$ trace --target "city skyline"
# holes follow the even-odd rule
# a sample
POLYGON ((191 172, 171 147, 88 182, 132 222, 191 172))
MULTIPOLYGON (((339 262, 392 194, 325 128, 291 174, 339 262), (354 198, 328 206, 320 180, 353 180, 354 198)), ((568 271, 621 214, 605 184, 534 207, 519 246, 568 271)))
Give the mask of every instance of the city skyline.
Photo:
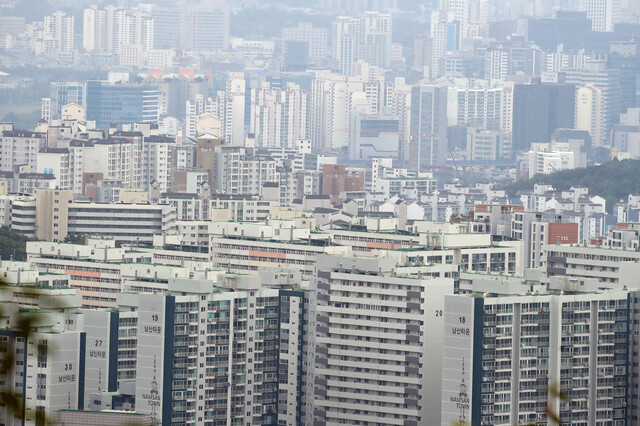
POLYGON ((10 425, 78 424, 151 425, 395 425, 410 426, 557 425, 640 425, 640 310, 640 0, 265 0, 5 0, 0 9, 0 423, 10 425))

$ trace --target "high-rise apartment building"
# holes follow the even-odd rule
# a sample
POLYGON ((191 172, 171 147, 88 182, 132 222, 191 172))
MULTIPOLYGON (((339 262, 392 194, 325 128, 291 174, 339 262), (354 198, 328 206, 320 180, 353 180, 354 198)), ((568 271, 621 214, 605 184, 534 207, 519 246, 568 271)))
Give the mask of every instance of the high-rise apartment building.
POLYGON ((348 145, 348 134, 338 129, 347 129, 349 119, 347 106, 349 102, 348 95, 348 84, 345 77, 337 74, 319 74, 312 84, 311 109, 311 136, 313 149, 317 152, 339 148, 348 145))
POLYGON ((141 185, 143 189, 150 190, 153 185, 157 186, 158 190, 162 192, 166 192, 170 189, 172 182, 173 149, 177 146, 175 139, 162 136, 150 136, 143 139, 141 158, 142 158, 141 169, 142 174, 141 185))
MULTIPOLYGON (((598 89, 597 93, 590 89, 593 98, 595 96, 596 105, 591 106, 600 109, 598 116, 594 116, 594 121, 600 121, 599 126, 599 134, 591 134, 593 141, 593 145, 597 147, 596 138, 600 141, 600 145, 608 144, 609 135, 615 124, 619 123, 622 104, 622 97, 620 81, 620 71, 616 69, 606 69, 606 64, 604 61, 596 62, 595 61, 586 65, 585 69, 572 69, 566 70, 566 83, 575 85, 577 91, 582 87, 590 84, 598 89)), ((581 128, 584 130, 596 130, 595 125, 593 129, 581 128)), ((576 115, 578 110, 581 105, 576 105, 576 115)), ((587 108, 580 108, 581 114, 587 108)))
POLYGON ((231 144, 239 146, 243 146, 245 137, 245 120, 246 98, 246 82, 243 73, 235 73, 229 73, 226 83, 226 90, 223 92, 219 90, 216 102, 217 102, 218 116, 222 123, 222 127, 223 137, 227 144, 231 144))
POLYGON ((13 171, 15 166, 27 166, 29 172, 37 172, 37 153, 46 146, 47 137, 46 133, 42 133, 13 129, 15 130, 5 130, 0 133, 0 170, 5 171, 13 171))
POLYGON ((593 147, 598 147, 606 143, 608 138, 605 132, 606 126, 606 115, 604 110, 606 106, 604 101, 602 89, 591 83, 590 82, 576 91, 576 111, 575 128, 579 130, 585 130, 589 132, 592 139, 593 147))
POLYGON ((392 25, 392 18, 390 14, 385 14, 377 12, 365 12, 361 18, 361 39, 358 44, 357 59, 362 60, 370 65, 382 68, 388 68, 391 63, 392 25))
POLYGON ((242 146, 236 146, 224 145, 215 148, 215 170, 216 174, 215 187, 218 190, 228 194, 251 194, 262 195, 263 187, 266 182, 277 182, 276 169, 276 161, 271 157, 267 155, 262 155, 251 148, 246 148, 242 146))
POLYGON ((252 148, 247 148, 240 146, 223 145, 215 148, 215 170, 216 174, 215 183, 215 188, 228 194, 253 194, 262 195, 263 186, 266 182, 277 182, 276 169, 276 161, 268 155, 263 155, 252 148))
POLYGON ((606 32, 613 32, 615 24, 621 21, 621 0, 580 0, 580 10, 585 11, 588 19, 592 21, 592 27, 593 31, 606 32))
POLYGON ((508 49, 500 48, 492 48, 486 50, 484 61, 485 59, 485 70, 484 77, 489 80, 493 79, 500 80, 506 80, 510 72, 510 52, 508 49))
POLYGON ((353 63, 360 59, 374 66, 385 68, 389 67, 391 59, 391 46, 392 24, 391 15, 376 12, 366 12, 362 15, 355 17, 340 16, 333 22, 333 57, 338 63, 338 70, 340 74, 348 76, 354 75, 353 63))
POLYGON ((205 423, 223 420, 241 424, 295 424, 300 422, 302 411, 300 390, 304 381, 302 359, 306 336, 303 327, 305 308, 305 292, 261 287, 259 277, 228 276, 220 283, 224 288, 237 291, 214 291, 211 280, 191 284, 188 280, 172 280, 170 295, 154 295, 150 294, 130 295, 131 304, 137 312, 136 411, 147 413, 163 424, 205 423))
POLYGON ((300 424, 305 411, 302 401, 305 378, 303 362, 309 336, 305 319, 308 308, 307 292, 291 287, 297 283, 295 271, 267 270, 255 277, 216 273, 209 279, 171 278, 163 291, 124 292, 117 295, 117 304, 110 310, 80 309, 80 297, 74 288, 33 288, 34 295, 29 297, 17 285, 2 293, 2 303, 12 308, 4 311, 3 320, 7 321, 0 334, 7 352, 11 352, 17 361, 3 372, 3 390, 13 392, 26 409, 21 413, 13 414, 4 406, 0 412, 7 424, 35 424, 38 416, 45 415, 50 419, 56 410, 132 410, 150 417, 150 424, 212 424, 223 421, 252 425, 300 424), (33 316, 36 310, 37 325, 27 340, 8 319, 33 316))
POLYGON ((33 289, 30 296, 26 296, 22 286, 7 287, 2 296, 3 307, 2 316, 3 324, 0 334, 4 359, 10 355, 14 363, 5 366, 1 373, 2 378, 0 388, 3 393, 15 396, 17 405, 24 408, 20 411, 12 410, 6 404, 0 408, 0 413, 3 423, 10 425, 33 424, 41 423, 43 418, 51 419, 55 411, 65 409, 80 410, 84 409, 86 333, 78 329, 80 299, 74 290, 66 288, 57 289, 47 288, 33 289), (30 336, 24 337, 24 330, 16 324, 29 324, 29 320, 33 324, 28 330, 30 336))
POLYGON ((230 7, 228 2, 223 0, 201 0, 197 2, 180 2, 175 5, 158 5, 153 7, 152 12, 154 23, 154 49, 174 49, 178 48, 182 51, 207 54, 226 50, 229 45, 229 33, 230 7))
POLYGON ((327 59, 327 38, 328 36, 326 28, 314 28, 311 23, 298 23, 297 27, 283 28, 282 31, 283 48, 289 41, 308 43, 308 59, 312 61, 321 61, 327 59))
POLYGON ((158 4, 152 8, 152 18, 154 23, 153 44, 153 49, 175 49, 183 43, 182 32, 182 17, 183 13, 181 5, 177 4, 158 4))
POLYGON ((84 10, 83 23, 83 48, 87 51, 112 54, 119 53, 123 47, 133 45, 147 52, 154 48, 154 21, 147 11, 140 9, 128 9, 109 5, 101 9, 94 6, 84 10))
POLYGON ((44 17, 44 37, 54 41, 56 46, 57 50, 65 52, 73 51, 74 47, 74 16, 67 16, 65 12, 57 11, 52 14, 54 15, 44 17))
POLYGON ((405 274, 394 258, 387 259, 329 256, 318 256, 316 275, 311 283, 309 323, 311 334, 309 355, 316 355, 308 363, 306 396, 313 401, 313 411, 309 410, 305 423, 330 424, 343 422, 380 423, 391 425, 406 425, 439 424, 440 391, 442 379, 441 353, 444 295, 453 293, 453 278, 428 278, 428 267, 405 274))
POLYGON ((344 17, 337 17, 333 24, 332 53, 334 58, 338 63, 338 72, 343 75, 349 76, 353 74, 353 64, 357 59, 357 46, 359 39, 359 22, 356 18, 344 17))
POLYGON ((447 88, 442 86, 421 84, 412 88, 411 97, 411 138, 409 142, 409 148, 408 159, 411 169, 420 171, 427 166, 445 163, 448 153, 447 130, 447 88))
POLYGON ((200 2, 186 7, 180 12, 183 13, 181 30, 182 42, 186 41, 185 49, 195 53, 209 53, 225 51, 229 45, 229 32, 230 6, 228 1, 224 0, 201 0, 200 2))
POLYGON ((443 62, 445 55, 457 52, 460 48, 460 21, 456 20, 454 13, 441 10, 432 12, 431 17, 431 52, 430 69, 431 77, 435 78, 442 75, 444 71, 443 62))
POLYGON ((130 139, 118 138, 83 141, 72 141, 71 148, 73 160, 70 162, 75 169, 70 172, 74 177, 73 188, 78 193, 82 193, 82 180, 77 181, 76 176, 81 179, 81 175, 77 174, 75 168, 81 168, 81 172, 101 173, 104 179, 120 182, 124 188, 142 188, 142 136, 130 139))
POLYGON ((408 99, 410 87, 401 85, 396 96, 395 85, 384 80, 382 68, 371 66, 364 61, 360 60, 354 64, 354 74, 351 78, 337 74, 317 74, 311 86, 310 114, 309 118, 312 146, 315 152, 338 150, 348 146, 352 130, 350 126, 352 113, 375 116, 380 115, 387 115, 391 111, 395 111, 401 120, 402 130, 398 132, 401 137, 406 137, 409 116, 408 99))
MULTIPOLYGON (((625 291, 617 291, 579 294, 577 282, 557 289, 568 294, 505 294, 505 279, 496 281, 494 277, 488 277, 482 288, 486 297, 445 296, 442 401, 442 424, 460 423, 507 425, 526 423, 541 424, 549 422, 549 411, 559 414, 563 423, 576 424, 596 423, 599 418, 623 425, 627 424, 627 400, 629 393, 629 318, 630 294, 625 291), (548 390, 554 385, 570 400, 561 400, 548 390)), ((514 280, 514 288, 522 293, 522 277, 514 280)))
POLYGON ((269 83, 265 83, 259 88, 251 90, 251 113, 250 132, 255 135, 256 146, 272 148, 294 148, 298 140, 307 139, 308 117, 307 117, 309 93, 302 91, 299 86, 289 82, 286 88, 280 89, 272 88, 269 83))
POLYGON ((512 130, 513 98, 513 83, 479 80, 472 83, 467 80, 462 80, 460 84, 448 88, 448 125, 468 126, 482 130, 501 131, 505 134, 510 134, 512 130))

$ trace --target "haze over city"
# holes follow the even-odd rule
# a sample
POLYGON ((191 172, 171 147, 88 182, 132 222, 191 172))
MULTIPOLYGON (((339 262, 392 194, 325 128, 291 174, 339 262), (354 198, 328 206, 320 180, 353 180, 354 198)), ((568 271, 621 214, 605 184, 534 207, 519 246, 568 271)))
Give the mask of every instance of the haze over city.
POLYGON ((640 426, 640 0, 0 0, 0 425, 398 425, 407 426, 557 425, 640 426))

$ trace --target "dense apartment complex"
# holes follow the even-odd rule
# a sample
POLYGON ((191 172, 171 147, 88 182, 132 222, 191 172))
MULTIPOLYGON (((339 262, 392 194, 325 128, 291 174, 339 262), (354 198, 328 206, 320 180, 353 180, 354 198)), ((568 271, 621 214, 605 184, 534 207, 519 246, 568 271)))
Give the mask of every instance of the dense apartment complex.
POLYGON ((442 423, 469 422, 474 424, 509 425, 516 423, 547 423, 551 412, 557 413, 563 421, 573 424, 588 424, 604 420, 627 425, 627 408, 630 386, 629 376, 631 347, 629 339, 630 321, 630 304, 635 294, 624 291, 582 293, 579 286, 558 286, 555 290, 568 292, 564 294, 525 293, 529 285, 520 278, 510 286, 495 277, 474 290, 486 293, 466 296, 445 296, 444 327, 442 406, 442 423), (570 399, 564 400, 556 397, 550 389, 553 385, 570 399))

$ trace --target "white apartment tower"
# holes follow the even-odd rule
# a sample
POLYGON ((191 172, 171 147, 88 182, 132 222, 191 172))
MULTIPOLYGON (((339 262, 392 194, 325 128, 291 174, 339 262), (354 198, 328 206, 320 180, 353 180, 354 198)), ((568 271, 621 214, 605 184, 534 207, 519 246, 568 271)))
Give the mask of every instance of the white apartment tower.
POLYGON ((362 23, 361 34, 362 39, 359 44, 357 53, 358 59, 363 60, 373 66, 377 66, 383 68, 389 68, 391 61, 392 27, 392 20, 391 15, 368 11, 364 13, 361 19, 362 23))
POLYGON ((430 27, 432 43, 432 52, 430 73, 433 79, 443 74, 441 63, 447 52, 455 52, 459 50, 460 40, 460 22, 455 19, 455 13, 441 10, 432 12, 431 17, 431 27, 430 27))
POLYGON ((307 105, 309 94, 301 90, 299 86, 288 82, 286 89, 279 89, 271 88, 269 83, 265 83, 259 88, 251 90, 251 113, 250 132, 255 134, 256 146, 274 148, 293 148, 298 140, 307 139, 307 105))
POLYGON ((74 48, 74 16, 67 16, 65 12, 57 11, 52 14, 54 15, 44 17, 44 37, 55 41, 58 50, 63 51, 72 51, 74 48))
POLYGON ((358 19, 350 17, 341 16, 336 18, 333 24, 333 57, 338 63, 338 72, 343 75, 349 76, 353 74, 353 64, 357 58, 357 46, 360 35, 360 23, 358 19))
POLYGON ((307 398, 313 398, 313 411, 309 412, 305 424, 336 424, 344 422, 351 424, 419 425, 440 424, 438 412, 441 398, 441 361, 444 296, 453 292, 453 279, 416 276, 396 275, 396 259, 390 259, 345 257, 320 255, 317 260, 316 275, 311 283, 309 324, 311 329, 310 353, 316 356, 309 360, 307 398))
POLYGON ((319 74, 312 84, 310 128, 313 149, 317 152, 340 148, 348 145, 349 136, 346 131, 349 121, 349 111, 348 107, 349 101, 348 84, 345 76, 334 74, 319 74))
POLYGON ((167 192, 171 188, 172 180, 172 154, 176 144, 175 139, 161 136, 151 136, 144 139, 142 146, 142 176, 141 187, 145 190, 149 190, 155 180, 160 192, 167 192))
POLYGON ((276 162, 271 156, 255 155, 253 148, 246 148, 242 146, 234 145, 224 145, 216 147, 216 189, 228 194, 253 194, 262 195, 263 185, 268 182, 276 182, 276 162))
POLYGON ((509 49, 496 48, 494 49, 487 49, 485 56, 485 79, 490 80, 505 80, 509 74, 509 49))
POLYGON ((282 42, 293 41, 307 42, 309 45, 309 59, 312 61, 317 61, 327 59, 327 28, 313 28, 312 23, 298 23, 297 27, 283 28, 282 31, 282 42))
POLYGON ((616 23, 620 22, 621 18, 621 0, 580 0, 580 10, 587 12, 587 18, 592 21, 592 28, 594 31, 605 32, 612 32, 616 23))
MULTIPOLYGON (((224 102, 224 98, 222 96, 214 98, 208 98, 205 100, 202 94, 196 94, 195 99, 186 101, 185 128, 185 136, 188 138, 193 138, 198 136, 197 126, 200 115, 206 113, 210 113, 218 117, 221 106, 220 104, 224 102)), ((213 135, 217 137, 221 135, 213 135)))
POLYGON ((246 85, 243 73, 236 73, 234 72, 229 74, 226 84, 226 90, 223 98, 221 102, 222 107, 220 111, 221 113, 219 117, 222 123, 224 138, 228 144, 243 146, 245 135, 244 121, 245 111, 245 95, 246 85))
POLYGON ((448 13, 452 13, 453 17, 452 19, 460 22, 460 35, 463 39, 469 36, 469 26, 471 19, 472 3, 477 3, 472 0, 440 0, 439 9, 448 13))
POLYGON ((147 12, 140 9, 129 9, 107 6, 102 9, 92 7, 84 10, 83 23, 83 48, 87 51, 96 51, 102 53, 119 53, 122 48, 129 45, 141 46, 145 53, 153 48, 153 39, 154 27, 153 20, 147 12))
POLYGON ((588 83, 576 91, 575 129, 585 130, 590 133, 593 147, 598 147, 607 143, 606 126, 606 106, 603 91, 601 88, 592 83, 588 83))
POLYGON ((338 16, 333 24, 333 57, 338 63, 338 70, 341 75, 352 76, 354 71, 353 64, 360 59, 374 66, 385 68, 389 67, 391 59, 392 25, 391 15, 377 12, 366 12, 358 17, 338 16))
POLYGON ((37 153, 46 146, 47 137, 46 133, 41 133, 18 130, 7 130, 0 133, 0 171, 13 171, 14 167, 24 165, 28 166, 28 172, 37 172, 37 153))
POLYGON ((501 131, 506 134, 511 133, 512 127, 512 113, 513 83, 478 80, 472 85, 468 83, 453 86, 448 89, 448 108, 447 116, 449 125, 457 125, 468 126, 483 130, 501 131))
POLYGON ((95 49, 96 35, 96 26, 97 10, 94 8, 89 8, 84 10, 83 15, 83 42, 82 46, 85 51, 92 51, 95 49))

